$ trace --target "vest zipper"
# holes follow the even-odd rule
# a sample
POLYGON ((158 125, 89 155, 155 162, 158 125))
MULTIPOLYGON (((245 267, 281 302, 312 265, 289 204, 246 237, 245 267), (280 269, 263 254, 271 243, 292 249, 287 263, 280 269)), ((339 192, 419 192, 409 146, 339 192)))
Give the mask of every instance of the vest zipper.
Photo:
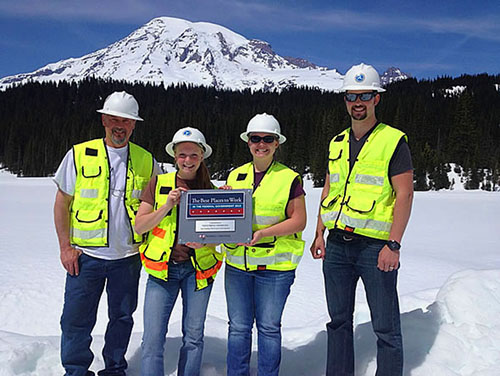
POLYGON ((108 166, 108 174, 107 178, 108 180, 107 184, 108 188, 107 207, 106 231, 106 241, 105 246, 109 248, 109 237, 110 227, 109 223, 110 209, 111 185, 110 187, 111 179, 110 181, 111 172, 111 168, 109 156, 104 137, 103 140, 102 138, 105 153, 108 166))
POLYGON ((349 160, 351 156, 350 153, 350 132, 352 131, 352 127, 347 136, 347 147, 349 148, 348 153, 348 157, 347 162, 349 166, 349 172, 346 179, 344 186, 344 190, 342 198, 340 205, 340 209, 334 224, 334 229, 337 228, 337 224, 339 220, 341 214, 345 203, 344 203, 347 191, 347 187, 351 173, 354 168, 357 158, 356 159, 353 164, 351 169, 350 165, 350 161, 349 160))

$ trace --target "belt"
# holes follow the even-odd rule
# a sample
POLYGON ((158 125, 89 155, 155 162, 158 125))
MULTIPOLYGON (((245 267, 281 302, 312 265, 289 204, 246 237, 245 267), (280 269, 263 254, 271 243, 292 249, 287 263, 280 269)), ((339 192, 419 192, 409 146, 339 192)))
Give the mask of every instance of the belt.
POLYGON ((349 242, 353 240, 360 239, 362 239, 363 238, 358 235, 353 234, 353 235, 347 233, 343 231, 331 231, 328 237, 332 236, 331 237, 345 242, 349 242))
POLYGON ((172 259, 173 260, 169 260, 169 263, 171 263, 175 265, 186 263, 188 261, 190 260, 188 260, 176 261, 172 259))

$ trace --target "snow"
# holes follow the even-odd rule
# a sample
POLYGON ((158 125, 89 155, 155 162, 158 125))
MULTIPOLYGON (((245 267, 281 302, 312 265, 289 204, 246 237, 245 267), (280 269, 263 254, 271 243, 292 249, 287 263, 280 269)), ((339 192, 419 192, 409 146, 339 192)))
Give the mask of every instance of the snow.
POLYGON ((466 86, 462 86, 458 85, 447 89, 445 89, 445 97, 449 97, 458 96, 464 92, 466 88, 466 86))
MULTIPOLYGON (((402 324, 405 348, 405 375, 420 376, 436 375, 443 376, 469 375, 492 376, 500 374, 500 259, 498 255, 500 236, 499 227, 500 195, 490 192, 456 190, 433 192, 416 192, 412 216, 403 243, 399 286, 402 324)), ((59 360, 60 321, 65 274, 59 262, 57 240, 52 222, 52 207, 56 189, 50 178, 17 178, 0 170, 0 260, 2 267, 0 277, 0 376, 50 376, 64 373, 59 360)), ((306 180, 308 223, 304 235, 307 244, 283 317, 283 353, 281 375, 323 375, 326 352, 325 325, 328 321, 320 261, 313 260, 308 251, 313 236, 320 189, 312 188, 311 181, 306 180)), ((227 320, 223 281, 221 273, 215 283, 209 307, 206 326, 205 349, 202 376, 225 375, 227 320)), ((356 331, 356 366, 358 375, 373 375, 375 370, 375 341, 361 282, 358 291, 355 319, 356 331)), ((138 375, 140 367, 140 342, 143 329, 142 312, 146 274, 140 281, 140 305, 135 315, 135 325, 128 353, 129 375, 138 375)), ((175 374, 180 340, 180 311, 178 303, 171 318, 165 354, 166 374, 175 374)), ((95 357, 91 370, 98 371, 103 364, 101 352, 106 321, 106 302, 102 299, 92 347, 95 357)), ((254 353, 252 357, 252 374, 256 374, 254 353)))
POLYGON ((342 83, 342 76, 335 70, 324 67, 308 68, 300 68, 273 52, 266 42, 248 39, 222 26, 205 22, 195 22, 169 17, 160 17, 152 20, 122 39, 104 48, 79 58, 72 58, 49 64, 33 72, 0 78, 0 90, 4 90, 14 83, 61 81, 78 81, 90 77, 148 83, 170 85, 184 82, 199 86, 214 86, 219 89, 244 90, 279 90, 292 86, 302 87, 307 86, 330 91, 338 89, 342 83))

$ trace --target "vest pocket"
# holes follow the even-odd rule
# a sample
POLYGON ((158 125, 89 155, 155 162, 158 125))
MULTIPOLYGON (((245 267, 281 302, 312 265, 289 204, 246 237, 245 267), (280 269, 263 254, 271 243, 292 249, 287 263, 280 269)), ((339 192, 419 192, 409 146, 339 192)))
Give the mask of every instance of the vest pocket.
POLYGON ((144 257, 151 261, 160 262, 164 261, 166 262, 166 252, 158 249, 158 248, 149 246, 152 244, 148 244, 145 248, 143 252, 144 257))
POLYGON ((78 222, 83 223, 93 223, 98 221, 102 219, 103 214, 103 210, 100 210, 96 218, 96 216, 95 211, 80 210, 76 210, 75 218, 78 222))
POLYGON ((331 152, 329 156, 329 161, 332 162, 333 162, 340 159, 342 155, 342 149, 340 149, 338 156, 335 157, 334 155, 332 158, 331 152))
POLYGON ((333 197, 332 199, 330 195, 329 195, 322 200, 321 203, 321 207, 325 209, 327 209, 331 207, 337 202, 340 197, 340 195, 338 194, 333 197))
POLYGON ((101 172, 102 174, 102 170, 101 166, 82 166, 82 176, 85 178, 94 178, 100 176, 101 172))
POLYGON ((376 200, 365 199, 359 198, 353 198, 353 196, 349 196, 347 200, 344 204, 349 209, 359 213, 362 214, 371 212, 374 208, 376 203, 376 200))

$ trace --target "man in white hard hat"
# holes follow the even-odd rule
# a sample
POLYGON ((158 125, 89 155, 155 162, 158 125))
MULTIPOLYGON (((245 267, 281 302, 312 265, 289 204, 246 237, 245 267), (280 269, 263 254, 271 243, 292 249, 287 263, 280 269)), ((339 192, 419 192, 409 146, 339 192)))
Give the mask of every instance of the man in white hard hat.
POLYGON ((129 141, 137 121, 142 121, 138 114, 139 106, 134 97, 126 92, 113 92, 106 100, 100 111, 106 138, 92 140, 75 145, 66 155, 55 174, 54 180, 58 187, 54 208, 54 221, 59 242, 61 263, 67 271, 63 311, 61 319, 61 359, 67 375, 75 376, 94 375, 89 369, 94 356, 90 348, 92 330, 95 326, 99 300, 106 285, 109 320, 105 335, 103 354, 105 368, 97 373, 102 376, 111 375, 124 375, 127 364, 125 357, 133 324, 132 315, 137 306, 138 284, 141 266, 138 250, 142 237, 133 231, 141 191, 152 176, 161 171, 151 153, 129 141))
POLYGON ((321 199, 315 238, 311 247, 312 257, 323 260, 323 270, 327 303, 331 320, 327 325, 328 348, 326 375, 354 375, 353 317, 356 286, 360 277, 363 282, 372 319, 372 325, 377 338, 377 376, 403 375, 403 354, 398 297, 396 287, 402 237, 410 216, 413 193, 413 169, 409 147, 404 133, 376 120, 375 109, 380 100, 380 93, 386 91, 381 87, 378 72, 369 65, 361 64, 352 67, 345 75, 342 89, 347 110, 351 118, 351 126, 333 138, 330 143, 328 169, 321 199), (324 232, 327 227, 329 231, 325 248, 324 232))

